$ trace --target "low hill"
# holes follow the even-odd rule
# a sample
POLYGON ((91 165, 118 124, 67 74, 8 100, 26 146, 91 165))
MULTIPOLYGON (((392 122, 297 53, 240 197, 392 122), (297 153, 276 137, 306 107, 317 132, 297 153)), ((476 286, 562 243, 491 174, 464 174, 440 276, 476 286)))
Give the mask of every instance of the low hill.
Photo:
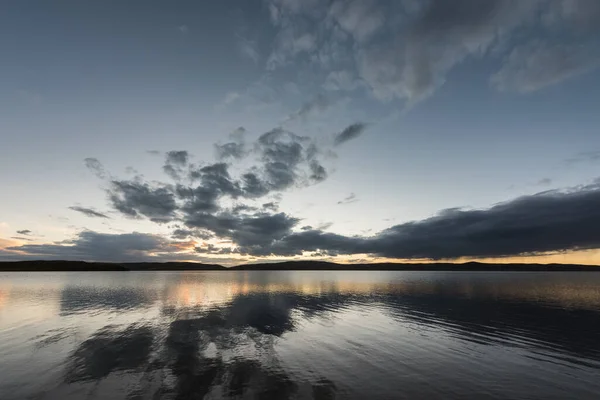
POLYGON ((187 270, 192 271, 217 270, 226 270, 227 268, 214 264, 191 263, 181 262, 153 263, 109 263, 95 262, 73 261, 63 261, 59 260, 53 261, 37 260, 34 261, 0 262, 0 271, 156 271, 160 270, 173 271, 187 270))
POLYGON ((248 264, 232 267, 233 270, 349 270, 358 271, 362 270, 393 271, 591 271, 600 271, 600 268, 595 266, 564 264, 497 264, 473 262, 463 263, 381 263, 359 264, 341 264, 319 261, 291 261, 287 262, 248 264))

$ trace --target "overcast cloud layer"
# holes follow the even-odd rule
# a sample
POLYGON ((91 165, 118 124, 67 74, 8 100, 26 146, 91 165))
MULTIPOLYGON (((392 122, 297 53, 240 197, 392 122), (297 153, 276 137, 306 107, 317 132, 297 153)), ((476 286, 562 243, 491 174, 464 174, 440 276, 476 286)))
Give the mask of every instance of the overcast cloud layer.
POLYGON ((417 1, 411 0, 388 1, 366 0, 333 1, 267 0, 272 23, 278 30, 274 48, 267 60, 267 69, 275 70, 302 63, 306 59, 323 74, 325 89, 349 91, 362 87, 378 99, 385 101, 400 99, 411 105, 429 96, 446 81, 447 74, 455 67, 469 58, 491 58, 500 62, 500 67, 490 78, 491 85, 502 91, 532 92, 597 68, 600 61, 600 6, 594 0, 458 0, 449 2, 442 0, 417 1))

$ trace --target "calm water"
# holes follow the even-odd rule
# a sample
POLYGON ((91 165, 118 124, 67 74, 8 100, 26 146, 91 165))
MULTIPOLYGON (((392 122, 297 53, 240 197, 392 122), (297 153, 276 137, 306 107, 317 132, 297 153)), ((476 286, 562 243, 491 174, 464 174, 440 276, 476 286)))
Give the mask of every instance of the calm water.
POLYGON ((274 272, 209 272, 203 273, 101 272, 97 273, 0 273, 0 399, 209 399, 232 398, 269 399, 443 399, 462 398, 495 399, 600 399, 600 273, 274 272))

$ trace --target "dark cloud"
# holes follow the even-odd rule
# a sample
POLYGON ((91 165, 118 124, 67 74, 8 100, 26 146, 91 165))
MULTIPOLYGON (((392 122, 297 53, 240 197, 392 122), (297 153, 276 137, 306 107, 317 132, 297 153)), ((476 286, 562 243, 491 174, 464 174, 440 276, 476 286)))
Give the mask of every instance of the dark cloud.
POLYGON ((95 174, 98 178, 102 179, 106 178, 106 173, 104 167, 97 158, 85 158, 84 161, 85 164, 88 169, 95 174))
POLYGON ((174 239, 185 240, 183 239, 196 238, 206 240, 213 238, 215 236, 211 232, 195 229, 189 230, 191 229, 180 229, 173 230, 171 237, 174 239))
POLYGON ((218 255, 229 255, 235 253, 235 252, 232 248, 228 247, 218 247, 212 244, 207 244, 206 246, 198 247, 194 248, 196 252, 201 254, 218 255))
POLYGON ((600 244, 600 234, 597 229, 600 219, 600 183, 564 191, 548 191, 502 203, 485 210, 472 210, 450 209, 428 219, 396 225, 371 237, 350 237, 318 231, 306 231, 289 235, 273 246, 271 253, 281 255, 294 255, 306 251, 325 251, 331 254, 347 254, 366 253, 385 257, 415 259, 436 259, 466 257, 497 257, 598 248, 600 244))
MULTIPOLYGON (((189 231, 180 230, 173 233, 178 237, 192 236, 192 232, 210 232, 219 237, 232 239, 235 249, 207 248, 198 252, 221 254, 235 252, 243 255, 260 256, 295 256, 309 250, 332 256, 343 254, 369 254, 382 257, 409 259, 450 259, 462 257, 498 257, 591 249, 600 247, 600 182, 563 191, 550 190, 496 205, 488 209, 468 210, 456 208, 445 210, 428 219, 395 225, 372 236, 348 236, 324 232, 325 227, 314 229, 305 225, 301 231, 294 231, 300 220, 284 213, 272 214, 261 212, 235 214, 226 210, 213 213, 196 212, 187 215, 184 222, 189 231)), ((177 245, 160 236, 135 233, 114 235, 84 231, 74 240, 62 243, 41 245, 25 245, 5 249, 21 251, 27 254, 52 258, 110 260, 132 260, 147 258, 149 254, 168 254, 176 251, 177 245)))
POLYGON ((163 167, 163 171, 173 179, 177 181, 180 180, 185 171, 184 170, 188 163, 189 155, 187 151, 168 151, 165 156, 165 163, 163 167))
POLYGON ((152 155, 160 155, 161 153, 160 151, 156 150, 149 150, 145 152, 152 155))
POLYGON ((229 136, 231 140, 230 142, 223 144, 215 144, 215 148, 218 160, 225 160, 229 159, 234 160, 238 160, 242 159, 248 155, 249 151, 247 148, 245 140, 246 129, 243 127, 239 127, 231 133, 229 136))
POLYGON ((261 170, 266 188, 270 191, 281 191, 289 188, 293 186, 298 182, 299 176, 299 170, 304 163, 315 157, 314 143, 310 143, 309 137, 300 136, 280 128, 276 128, 259 136, 255 147, 256 151, 259 155, 263 164, 261 170))
POLYGON ((176 183, 170 184, 156 182, 146 183, 140 175, 130 180, 112 179, 108 193, 112 207, 124 215, 134 218, 146 217, 152 221, 161 223, 177 220, 189 227, 197 227, 214 224, 219 232, 223 231, 222 226, 229 218, 222 218, 232 212, 257 211, 248 209, 242 210, 239 204, 233 209, 226 209, 222 206, 230 200, 255 199, 295 187, 304 186, 320 182, 327 178, 327 171, 318 158, 324 153, 310 137, 300 136, 279 127, 262 134, 246 151, 244 139, 245 129, 239 128, 229 135, 233 142, 215 146, 220 159, 228 158, 233 163, 249 153, 254 155, 256 164, 247 168, 242 168, 238 176, 232 176, 230 171, 231 164, 222 161, 206 165, 189 164, 190 154, 186 151, 167 151, 163 169, 176 183))
POLYGON ((310 175, 309 177, 312 181, 317 182, 321 182, 327 179, 328 175, 326 169, 318 162, 314 160, 310 162, 310 175))
POLYGON ((242 177, 243 192, 244 191, 246 197, 251 198, 256 198, 264 196, 269 193, 269 189, 264 181, 254 172, 247 172, 242 177))
POLYGON ((272 202, 270 202, 262 204, 262 207, 264 210, 277 211, 279 207, 278 206, 276 203, 272 202))
POLYGON ((196 171, 196 175, 195 176, 201 183, 202 188, 210 190, 222 195, 228 195, 234 198, 242 195, 242 191, 238 183, 232 179, 229 173, 229 165, 225 163, 217 163, 205 166, 196 171))
POLYGON ((345 198, 337 202, 337 204, 347 204, 352 203, 358 201, 355 194, 353 193, 352 193, 345 198))
POLYGON ((189 155, 187 151, 170 151, 166 153, 166 162, 170 164, 181 166, 183 166, 187 165, 189 159, 189 155))
POLYGON ((161 236, 141 233, 113 234, 100 233, 92 231, 82 231, 74 239, 52 244, 29 244, 21 246, 8 248, 8 250, 17 250, 28 255, 40 258, 73 260, 122 262, 129 261, 148 261, 154 259, 161 259, 159 254, 167 254, 179 251, 174 243, 161 236), (150 253, 158 253, 158 257, 153 257, 150 253))
POLYGON ((217 153, 217 158, 221 160, 232 159, 241 159, 245 157, 247 153, 245 143, 228 142, 224 144, 215 144, 215 149, 217 153))
POLYGON ((32 231, 27 229, 23 230, 17 230, 16 233, 20 235, 31 235, 32 233, 32 231))
POLYGON ((244 213, 255 212, 259 210, 259 208, 252 206, 251 206, 244 204, 236 204, 231 210, 232 213, 244 213))
POLYGON ((263 212, 258 212, 250 215, 234 214, 230 212, 224 211, 216 214, 200 213, 189 215, 185 222, 188 227, 193 228, 199 228, 213 232, 218 236, 222 238, 230 238, 236 245, 240 247, 240 252, 246 254, 262 253, 274 242, 283 238, 291 233, 293 228, 300 220, 284 213, 270 214, 263 212))
POLYGON ((367 126, 363 123, 356 123, 347 127, 339 133, 335 135, 334 139, 334 143, 336 146, 340 145, 361 135, 365 130, 367 126))
POLYGON ((118 211, 127 216, 134 218, 144 216, 155 222, 167 222, 174 219, 177 206, 174 193, 166 186, 153 187, 146 183, 133 180, 131 181, 123 181, 113 180, 109 192, 109 198, 114 208, 118 211))
POLYGON ((111 218, 106 215, 91 208, 82 207, 78 206, 72 206, 68 208, 70 209, 79 212, 89 217, 107 218, 111 218))
POLYGON ((199 181, 199 185, 195 187, 188 187, 177 184, 176 191, 177 197, 183 201, 181 208, 185 220, 199 213, 212 213, 217 212, 220 208, 219 199, 224 196, 228 196, 232 198, 236 198, 245 194, 239 183, 232 179, 228 170, 229 166, 225 163, 218 163, 209 165, 191 171, 190 175, 194 180, 199 181))

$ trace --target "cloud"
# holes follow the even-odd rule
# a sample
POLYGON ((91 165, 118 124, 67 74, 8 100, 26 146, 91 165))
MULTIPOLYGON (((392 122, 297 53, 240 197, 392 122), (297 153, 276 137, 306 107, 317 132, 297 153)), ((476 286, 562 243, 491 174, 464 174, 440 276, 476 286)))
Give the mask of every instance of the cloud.
POLYGON ((25 237, 12 236, 11 239, 13 239, 23 241, 32 241, 33 239, 25 237))
MULTIPOLYGON (((252 209, 237 213, 224 209, 212 213, 197 211, 187 214, 184 220, 185 228, 179 228, 173 232, 173 237, 180 239, 197 238, 208 239, 214 236, 231 240, 234 247, 227 250, 206 247, 196 252, 216 254, 233 253, 252 256, 292 256, 310 252, 318 252, 329 256, 359 254, 369 254, 373 256, 406 259, 439 259, 499 257, 582 250, 600 248, 600 234, 597 229, 600 222, 600 180, 593 184, 561 190, 552 190, 522 197, 484 209, 447 209, 430 218, 396 225, 370 236, 347 236, 323 231, 326 227, 313 228, 309 226, 298 227, 300 219, 281 212, 273 214, 252 209)), ((72 240, 51 244, 29 244, 5 248, 11 257, 17 254, 41 258, 116 261, 177 258, 188 256, 179 254, 184 249, 190 249, 194 242, 173 242, 161 236, 136 233, 116 235, 85 231, 72 240)))
POLYGON ((82 207, 78 206, 72 206, 68 208, 70 209, 79 212, 89 217, 105 218, 106 219, 111 218, 106 215, 91 208, 82 207))
POLYGON ((39 258, 50 259, 78 260, 91 261, 109 261, 118 262, 151 260, 158 257, 163 253, 175 253, 181 250, 174 243, 161 236, 134 232, 125 234, 108 234, 91 231, 84 231, 78 234, 74 239, 52 244, 29 244, 7 248, 10 250, 18 251, 23 254, 39 258))
POLYGON ((112 180, 111 187, 108 192, 111 205, 118 211, 127 216, 134 218, 138 218, 144 216, 148 218, 152 221, 161 223, 170 221, 174 218, 174 214, 177 209, 177 205, 175 201, 175 196, 169 187, 163 186, 154 187, 146 183, 134 180, 112 180))
POLYGON ((260 58, 260 54, 257 47, 257 43, 253 41, 247 39, 239 35, 237 35, 238 42, 237 40, 238 49, 241 55, 246 58, 254 62, 254 64, 258 64, 260 58))
POLYGON ((279 33, 276 39, 277 44, 275 52, 273 51, 267 61, 267 70, 271 71, 289 62, 290 59, 300 54, 309 53, 316 49, 317 45, 317 40, 316 36, 308 32, 298 33, 298 30, 292 27, 287 27, 279 33))
POLYGON ((270 202, 262 204, 262 208, 265 210, 276 211, 278 210, 278 206, 276 203, 272 202, 270 202))
POLYGON ((581 152, 579 153, 574 157, 565 160, 567 164, 574 164, 588 162, 596 162, 600 161, 600 151, 587 151, 585 152, 581 152))
POLYGON ((219 144, 215 144, 215 148, 217 153, 217 158, 221 160, 232 159, 240 159, 244 158, 247 153, 245 143, 229 142, 221 145, 219 144))
POLYGON ((600 248, 600 234, 597 229, 600 219, 600 183, 561 191, 548 191, 533 195, 525 196, 481 210, 470 210, 452 209, 443 211, 433 217, 420 221, 410 222, 393 226, 371 237, 350 237, 314 230, 310 230, 291 234, 274 244, 269 252, 279 255, 296 255, 306 251, 321 251, 330 254, 370 254, 382 257, 409 259, 450 259, 462 257, 499 257, 600 248))
POLYGON ((525 23, 534 16, 537 5, 535 1, 491 0, 482 2, 475 0, 461 0, 450 2, 441 0, 422 3, 422 9, 418 10, 403 29, 399 29, 386 40, 360 49, 358 57, 358 69, 361 76, 378 99, 389 100, 395 98, 404 99, 413 104, 429 96, 444 83, 446 74, 455 66, 470 56, 481 56, 515 29, 525 23))
POLYGON ((329 90, 351 90, 362 87, 380 101, 402 100, 409 107, 431 95, 445 83, 448 73, 468 59, 477 58, 495 59, 503 64, 490 80, 497 89, 528 93, 595 69, 599 64, 600 7, 596 1, 574 0, 454 0, 405 1, 361 0, 313 1, 300 5, 292 1, 267 0, 273 25, 277 31, 271 55, 267 63, 267 71, 288 67, 296 73, 315 77, 315 83, 329 90), (311 60, 309 73, 303 69, 307 56, 311 60))
POLYGON ((332 101, 322 94, 319 94, 314 98, 310 101, 303 104, 300 109, 293 113, 287 118, 286 122, 294 121, 298 119, 303 120, 313 115, 317 115, 322 113, 326 111, 331 105, 332 101))
POLYGON ((104 167, 97 158, 87 158, 83 160, 85 164, 88 169, 95 174, 98 178, 102 179, 106 178, 106 173, 104 167))
POLYGON ((20 235, 24 235, 27 236, 32 235, 32 231, 28 229, 24 229, 26 230, 17 230, 16 233, 20 235))
POLYGON ((205 240, 209 240, 215 236, 210 232, 196 229, 182 229, 180 228, 173 231, 171 237, 174 239, 185 240, 183 239, 196 238, 205 240))
POLYGON ((280 239, 290 233, 292 228, 298 223, 299 219, 290 216, 284 213, 273 214, 269 214, 265 212, 259 212, 248 215, 235 214, 225 211, 216 214, 198 213, 188 218, 185 222, 188 227, 204 229, 213 232, 218 236, 222 238, 231 238, 238 246, 247 247, 264 247, 269 245, 275 240, 280 239))
POLYGON ((334 140, 334 145, 338 146, 359 136, 365 131, 367 125, 363 123, 354 123, 343 130, 339 133, 335 135, 334 140))
POLYGON ((347 91, 351 91, 359 87, 360 83, 358 79, 352 71, 346 70, 337 70, 329 72, 323 85, 324 88, 330 91, 337 91, 342 90, 347 91))
POLYGON ((350 194, 350 195, 343 199, 337 202, 337 204, 347 204, 352 203, 358 201, 355 194, 353 193, 350 194))
MULTIPOLYGON (((244 156, 251 157, 255 164, 236 169, 237 175, 232 175, 232 164, 222 161, 209 164, 190 164, 188 151, 167 151, 164 166, 172 168, 168 175, 175 183, 147 182, 140 175, 130 179, 111 179, 107 193, 110 204, 114 210, 130 218, 145 218, 157 223, 177 222, 178 226, 172 233, 172 238, 181 239, 197 238, 205 240, 214 236, 232 240, 241 251, 248 253, 262 252, 268 245, 289 235, 299 220, 286 214, 278 212, 278 205, 273 202, 267 202, 260 208, 243 203, 269 195, 275 199, 278 193, 293 188, 315 184, 326 179, 328 174, 319 157, 328 152, 321 149, 310 137, 300 136, 279 126, 260 135, 254 142, 244 147, 244 156)), ((238 162, 242 156, 240 148, 225 145, 216 145, 218 158, 225 158, 233 163, 238 162)), ((231 134, 232 144, 245 144, 244 138, 245 130, 241 127, 231 134)), ((71 208, 90 216, 107 216, 92 209, 76 206, 71 208)))
POLYGON ((173 179, 176 180, 180 180, 181 176, 184 172, 184 168, 187 166, 189 159, 189 155, 187 151, 168 151, 165 156, 165 163, 163 167, 163 171, 173 179))
POLYGON ((377 31, 382 28, 385 22, 385 17, 383 8, 379 6, 377 0, 360 0, 344 1, 338 0, 333 3, 329 11, 330 16, 338 23, 341 28, 352 35, 356 41, 361 42, 366 40, 377 31))
MULTIPOLYGON (((186 178, 185 184, 178 180, 173 184, 144 181, 140 176, 130 180, 111 179, 108 196, 113 209, 131 218, 145 218, 157 223, 175 222, 177 227, 171 234, 174 239, 231 239, 234 248, 223 251, 252 256, 290 256, 312 251, 330 255, 347 254, 369 254, 380 257, 414 258, 497 257, 540 252, 588 249, 600 245, 600 240, 593 228, 600 220, 600 212, 594 202, 600 201, 600 184, 559 191, 550 191, 524 197, 483 210, 446 210, 429 219, 396 225, 370 236, 347 236, 326 232, 327 226, 299 228, 300 218, 278 211, 277 204, 267 202, 261 207, 246 203, 296 187, 317 183, 327 178, 327 172, 319 158, 325 151, 310 138, 277 127, 260 135, 248 148, 255 165, 233 169, 231 164, 225 162, 197 165, 189 163, 189 154, 185 151, 167 152, 166 163, 181 169, 177 172, 186 178)), ((338 145, 356 137, 364 131, 365 123, 352 124, 334 137, 334 144, 338 145)), ((67 245, 74 256, 82 252, 89 240, 83 235, 67 245)), ((23 247, 24 252, 58 250, 55 244, 50 247, 23 247)), ((353 193, 338 203, 345 204, 357 200, 353 193)), ((176 245, 161 236, 168 249, 176 245)), ((167 251, 159 248, 148 253, 167 251)), ((92 240, 110 240, 102 236, 92 240)), ((209 252, 222 252, 219 247, 209 252)), ((125 241, 134 239, 124 235, 125 241)))
POLYGON ((595 1, 577 0, 558 0, 554 1, 549 1, 549 7, 543 11, 542 20, 546 26, 557 29, 568 30, 573 30, 577 34, 583 34, 593 32, 597 32, 600 28, 597 23, 600 21, 600 3, 595 1))
POLYGON ((279 191, 287 189, 291 187, 297 182, 298 176, 298 169, 302 162, 307 160, 307 152, 311 147, 304 145, 309 142, 309 138, 297 135, 281 128, 276 128, 265 133, 258 138, 255 148, 261 159, 262 163, 262 173, 267 188, 271 191, 279 191))
POLYGON ((321 182, 327 179, 328 175, 328 174, 325 168, 318 162, 314 160, 310 162, 310 174, 309 179, 314 182, 321 182))
POLYGON ((501 69, 492 76, 491 82, 499 91, 514 91, 522 93, 529 93, 560 82, 569 78, 594 70, 600 66, 600 56, 598 52, 600 46, 591 46, 579 43, 571 44, 558 44, 545 41, 534 41, 514 48, 507 58, 501 69))
POLYGON ((166 161, 167 163, 179 166, 183 166, 187 165, 189 157, 189 155, 187 151, 170 151, 166 153, 166 161))
POLYGON ((226 160, 228 159, 239 160, 247 156, 249 151, 247 150, 245 140, 246 128, 240 127, 235 130, 228 136, 233 140, 224 144, 214 144, 218 160, 226 160))

